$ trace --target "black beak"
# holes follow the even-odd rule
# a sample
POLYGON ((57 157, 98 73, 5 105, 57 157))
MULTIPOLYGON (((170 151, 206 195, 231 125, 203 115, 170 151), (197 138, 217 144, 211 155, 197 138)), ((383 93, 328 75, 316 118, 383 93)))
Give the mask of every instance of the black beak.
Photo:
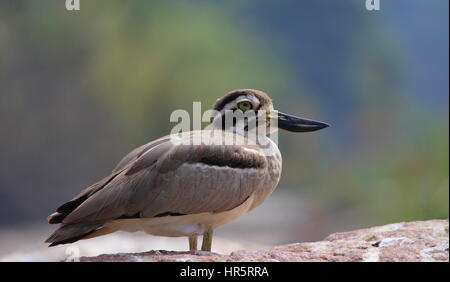
POLYGON ((285 114, 280 112, 276 112, 277 116, 278 126, 279 128, 294 132, 310 132, 319 130, 330 126, 325 123, 317 121, 302 118, 291 115, 285 114))

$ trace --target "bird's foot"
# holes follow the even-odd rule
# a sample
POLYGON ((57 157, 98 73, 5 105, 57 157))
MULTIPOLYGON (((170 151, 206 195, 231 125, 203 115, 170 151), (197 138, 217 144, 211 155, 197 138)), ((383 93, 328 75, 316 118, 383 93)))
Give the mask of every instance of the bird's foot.
POLYGON ((205 256, 216 255, 218 254, 213 252, 208 251, 198 250, 192 250, 194 251, 189 251, 190 254, 201 256, 205 256))

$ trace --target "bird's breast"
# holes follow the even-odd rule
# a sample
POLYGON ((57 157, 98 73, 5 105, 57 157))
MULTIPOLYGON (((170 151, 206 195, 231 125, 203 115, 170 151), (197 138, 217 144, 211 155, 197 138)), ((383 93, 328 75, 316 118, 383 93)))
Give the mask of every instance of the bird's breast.
POLYGON ((251 210, 255 208, 264 202, 267 197, 274 191, 278 184, 281 176, 282 166, 282 157, 280 152, 276 144, 271 141, 271 149, 270 153, 266 157, 267 161, 267 165, 266 172, 264 176, 264 180, 258 189, 255 191, 254 196, 255 198, 250 209, 251 210))

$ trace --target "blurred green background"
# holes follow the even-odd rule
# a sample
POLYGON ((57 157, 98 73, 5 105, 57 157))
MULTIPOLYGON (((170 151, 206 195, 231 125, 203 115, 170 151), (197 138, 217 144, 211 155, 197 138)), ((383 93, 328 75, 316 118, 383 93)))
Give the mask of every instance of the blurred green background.
POLYGON ((204 109, 229 90, 240 88, 253 88, 265 91, 273 97, 276 108, 282 111, 329 122, 333 127, 311 134, 280 133, 280 148, 284 156, 282 181, 274 196, 306 203, 300 214, 286 214, 287 224, 298 224, 287 241, 318 240, 332 232, 402 221, 448 218, 449 209, 448 54, 448 0, 409 0, 381 1, 382 11, 367 12, 364 0, 285 0, 209 1, 81 0, 81 11, 65 11, 64 1, 1 0, 0 8, 0 229, 46 225, 45 219, 56 207, 108 173, 119 159, 131 149, 168 133, 173 125, 168 118, 174 109, 192 110, 192 101, 202 101, 204 109))

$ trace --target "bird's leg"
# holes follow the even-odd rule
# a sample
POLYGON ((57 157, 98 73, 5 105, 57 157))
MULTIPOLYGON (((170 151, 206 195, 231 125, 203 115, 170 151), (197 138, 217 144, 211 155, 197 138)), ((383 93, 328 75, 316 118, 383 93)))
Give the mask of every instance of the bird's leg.
POLYGON ((197 235, 192 235, 194 236, 190 236, 188 237, 189 243, 189 250, 192 251, 196 251, 197 249, 197 235))
POLYGON ((202 246, 201 250, 204 251, 211 251, 212 243, 213 233, 213 229, 208 229, 208 231, 204 233, 203 237, 202 246))

